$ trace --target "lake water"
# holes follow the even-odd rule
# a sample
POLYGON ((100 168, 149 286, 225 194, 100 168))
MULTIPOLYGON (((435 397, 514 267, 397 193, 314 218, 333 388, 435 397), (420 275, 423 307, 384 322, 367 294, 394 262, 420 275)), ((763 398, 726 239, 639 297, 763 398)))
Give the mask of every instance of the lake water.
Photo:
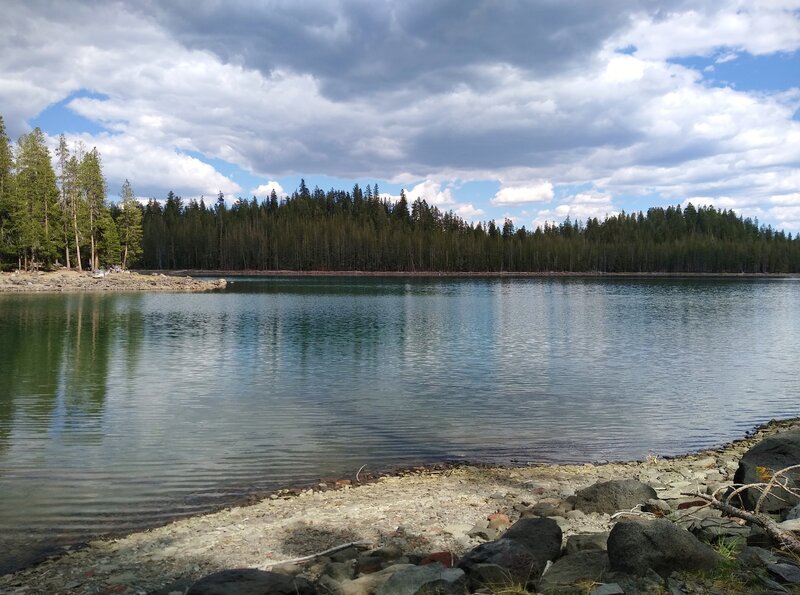
POLYGON ((242 278, 223 292, 199 294, 0 295, 0 573, 28 563, 45 551, 101 534, 131 530, 204 511, 251 493, 333 477, 352 477, 362 464, 373 470, 418 463, 455 460, 507 463, 643 458, 649 453, 673 454, 724 443, 768 419, 800 416, 800 280, 277 278, 242 278))

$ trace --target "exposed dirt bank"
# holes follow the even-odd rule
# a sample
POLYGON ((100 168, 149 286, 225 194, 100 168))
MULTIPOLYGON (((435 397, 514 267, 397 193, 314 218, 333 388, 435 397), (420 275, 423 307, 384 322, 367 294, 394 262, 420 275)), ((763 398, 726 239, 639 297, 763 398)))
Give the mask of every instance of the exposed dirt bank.
MULTIPOLYGON (((395 544, 405 551, 423 553, 445 550, 461 553, 480 543, 482 538, 469 536, 474 526, 498 511, 514 519, 535 505, 544 506, 600 480, 634 478, 655 485, 660 499, 682 498, 681 493, 708 489, 731 482, 741 455, 757 441, 778 431, 800 427, 800 419, 768 424, 746 438, 720 448, 670 459, 652 457, 643 462, 573 465, 537 465, 521 468, 483 468, 471 466, 423 469, 380 477, 358 486, 356 477, 323 484, 309 490, 282 490, 253 505, 232 508, 117 539, 94 541, 83 549, 52 558, 35 567, 0 578, 0 593, 116 593, 183 592, 184 586, 209 573, 226 568, 265 567, 276 562, 314 553, 345 543, 365 540, 376 546, 395 544)), ((565 535, 609 530, 612 521, 608 515, 592 513, 559 519, 565 535)))
POLYGON ((158 274, 142 274, 129 272, 109 273, 102 277, 95 278, 90 273, 71 270, 64 270, 53 272, 29 272, 0 273, 0 292, 83 292, 87 291, 106 292, 110 291, 121 292, 155 291, 172 292, 199 292, 223 288, 227 285, 224 279, 212 280, 198 280, 190 277, 158 274))

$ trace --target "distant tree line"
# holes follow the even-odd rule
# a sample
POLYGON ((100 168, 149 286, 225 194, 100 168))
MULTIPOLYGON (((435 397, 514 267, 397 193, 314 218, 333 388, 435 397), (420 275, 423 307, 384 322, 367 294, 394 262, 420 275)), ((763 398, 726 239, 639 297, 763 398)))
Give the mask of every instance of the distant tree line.
POLYGON ((544 225, 532 231, 514 226, 513 221, 470 223, 450 211, 443 211, 419 198, 410 203, 403 190, 396 202, 382 196, 377 184, 345 190, 308 189, 304 180, 290 196, 279 197, 274 190, 264 201, 240 199, 229 207, 222 193, 208 205, 204 199, 185 201, 170 191, 165 200, 152 199, 142 208, 126 179, 119 204, 108 203, 100 155, 79 145, 70 150, 63 135, 59 139, 54 166, 42 132, 38 129, 21 137, 13 150, 0 116, 0 267, 5 268, 126 266, 133 265, 148 269, 377 271, 528 272, 800 273, 800 239, 726 210, 709 207, 657 207, 641 212, 544 225))
POLYGON ((800 238, 736 215, 733 211, 691 205, 649 209, 646 213, 618 214, 601 220, 570 221, 529 230, 515 227, 512 221, 470 224, 450 211, 443 211, 420 198, 409 204, 403 191, 396 203, 381 196, 378 186, 354 187, 350 191, 309 189, 302 180, 297 191, 282 199, 274 192, 264 201, 240 199, 229 207, 221 194, 210 206, 203 199, 185 201, 170 192, 165 202, 152 200, 144 207, 142 267, 153 269, 173 269, 369 271, 482 271, 535 272, 539 271, 709 273, 800 273, 800 238))
POLYGON ((10 142, 0 115, 0 267, 25 269, 50 268, 58 265, 79 269, 118 265, 126 267, 141 256, 142 210, 128 181, 123 185, 120 204, 110 204, 107 200, 107 185, 102 172, 101 158, 96 149, 87 151, 80 143, 70 150, 63 134, 56 150, 55 169, 43 132, 38 128, 20 137, 14 149, 10 142))

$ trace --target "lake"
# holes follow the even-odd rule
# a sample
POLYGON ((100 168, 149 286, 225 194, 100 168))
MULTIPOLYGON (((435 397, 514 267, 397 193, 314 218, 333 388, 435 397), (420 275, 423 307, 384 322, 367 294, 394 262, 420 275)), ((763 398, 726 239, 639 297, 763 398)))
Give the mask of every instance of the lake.
POLYGON ((100 535, 133 530, 205 511, 254 493, 336 477, 352 477, 363 464, 369 471, 437 461, 472 461, 521 464, 534 461, 597 461, 675 454, 725 443, 768 419, 800 416, 800 280, 531 278, 524 279, 353 277, 236 278, 226 291, 203 294, 0 295, 0 574, 29 563, 44 553, 100 535))

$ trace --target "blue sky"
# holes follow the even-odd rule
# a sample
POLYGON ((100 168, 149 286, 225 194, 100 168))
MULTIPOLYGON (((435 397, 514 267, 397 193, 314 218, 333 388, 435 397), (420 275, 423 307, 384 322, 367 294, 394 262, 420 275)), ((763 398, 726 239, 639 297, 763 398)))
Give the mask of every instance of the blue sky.
POLYGON ((164 197, 170 189, 185 197, 264 197, 272 188, 291 193, 303 177, 310 187, 339 188, 378 183, 382 193, 397 197, 401 189, 472 221, 512 218, 517 226, 590 217, 690 202, 728 208, 791 232, 800 232, 800 0, 661 2, 657 10, 641 0, 541 3, 443 0, 437 3, 312 0, 301 3, 236 1, 225 5, 209 1, 75 3, 11 0, 4 12, 16 36, 0 39, 0 110, 12 138, 39 125, 54 144, 59 134, 101 152, 112 201, 126 177, 139 197, 164 197))

